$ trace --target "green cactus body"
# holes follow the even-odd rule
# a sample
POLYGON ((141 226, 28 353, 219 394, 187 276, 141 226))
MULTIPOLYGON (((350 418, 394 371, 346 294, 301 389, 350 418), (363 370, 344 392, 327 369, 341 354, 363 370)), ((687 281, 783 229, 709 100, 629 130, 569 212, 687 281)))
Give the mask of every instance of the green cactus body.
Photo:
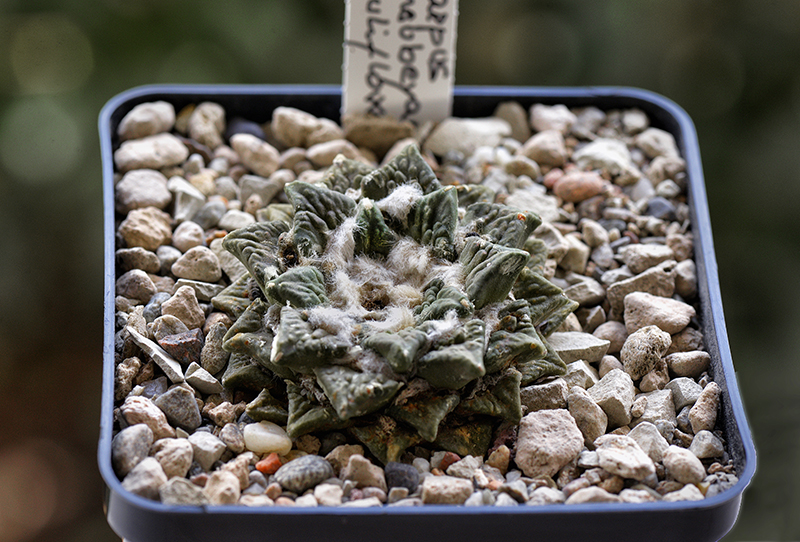
POLYGON ((285 189, 291 207, 275 207, 261 215, 280 219, 259 222, 228 234, 222 245, 244 263, 247 273, 211 301, 236 320, 223 341, 223 349, 233 353, 222 378, 224 386, 261 391, 246 407, 250 418, 285 423, 290 437, 344 428, 382 461, 397 460, 408 447, 422 443, 463 454, 481 455, 487 451, 494 429, 502 423, 517 423, 522 416, 519 388, 545 376, 563 374, 566 368, 545 338, 576 306, 542 275, 547 249, 532 236, 540 217, 494 202, 494 192, 481 186, 443 187, 415 146, 409 146, 383 167, 373 170, 361 163, 338 157, 319 183, 292 182, 285 189))

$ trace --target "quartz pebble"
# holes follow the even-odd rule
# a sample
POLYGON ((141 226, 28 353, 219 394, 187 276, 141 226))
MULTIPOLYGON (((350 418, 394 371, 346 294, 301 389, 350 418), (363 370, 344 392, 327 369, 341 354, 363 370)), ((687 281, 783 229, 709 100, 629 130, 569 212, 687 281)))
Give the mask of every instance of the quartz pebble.
MULTIPOLYGON (((671 134, 650 126, 650 118, 637 108, 617 111, 535 104, 527 110, 514 101, 499 105, 491 118, 453 119, 415 129, 409 122, 359 116, 344 118, 344 126, 290 107, 278 107, 264 125, 242 117, 227 118, 224 108, 211 101, 193 105, 176 114, 170 103, 156 102, 135 107, 120 124, 115 195, 117 233, 115 406, 119 407, 111 460, 128 489, 167 504, 318 507, 415 506, 438 503, 508 507, 565 503, 675 501, 714 495, 736 483, 717 421, 721 390, 712 380, 695 309, 700 307, 694 241, 686 199, 686 165, 671 134), (419 143, 441 184, 459 186, 459 198, 506 203, 523 213, 533 211, 544 221, 522 247, 536 257, 528 264, 580 306, 573 314, 558 316, 556 330, 536 324, 567 368, 563 374, 535 379, 528 373, 516 406, 513 368, 483 376, 470 398, 444 414, 434 442, 403 440, 412 423, 380 410, 346 428, 287 435, 299 416, 337 423, 312 375, 297 393, 286 388, 270 346, 281 333, 253 334, 239 315, 263 291, 241 278, 251 271, 221 244, 226 233, 260 222, 293 220, 284 187, 295 180, 320 186, 333 182, 326 166, 361 168, 345 160, 384 165, 410 143, 419 143), (471 408, 495 409, 507 400, 509 380, 513 409, 493 432, 449 425, 453 419, 466 420, 471 408), (391 439, 374 447, 365 434, 374 429, 391 439), (225 349, 237 342, 255 350, 232 355, 225 349), (258 414, 251 400, 258 395, 258 414)), ((496 320, 494 306, 481 308, 486 338, 521 321, 496 320)), ((411 380, 400 391, 405 402, 431 394, 411 380)), ((352 338, 351 329, 339 318, 335 326, 313 335, 352 338)), ((280 273, 298 257, 281 241, 280 273)), ((378 356, 363 366, 358 371, 380 370, 378 356)), ((275 305, 261 320, 278 322, 275 305)), ((270 281, 276 268, 266 267, 262 279, 270 281)), ((304 306, 302 317, 315 322, 313 312, 304 306)), ((403 263, 412 275, 420 262, 403 263)), ((453 393, 436 389, 437 399, 453 393)), ((326 239, 335 226, 323 227, 326 239)))

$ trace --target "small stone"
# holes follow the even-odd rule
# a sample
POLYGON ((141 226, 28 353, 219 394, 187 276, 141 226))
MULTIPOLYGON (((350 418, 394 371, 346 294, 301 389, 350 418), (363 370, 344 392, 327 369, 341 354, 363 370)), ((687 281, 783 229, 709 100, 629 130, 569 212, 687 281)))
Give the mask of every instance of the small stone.
POLYGON ((205 338, 205 341, 201 351, 200 360, 201 366, 211 375, 219 373, 226 365, 231 354, 225 351, 222 347, 223 338, 227 332, 227 327, 221 322, 212 326, 205 338))
POLYGON ((678 157, 680 153, 673 135, 661 129, 651 127, 638 134, 634 139, 636 146, 643 150, 649 158, 654 158, 659 156, 672 157, 678 157))
POLYGON ((303 147, 307 146, 307 139, 310 134, 319 128, 320 124, 320 119, 309 113, 290 107, 280 106, 273 111, 271 125, 271 132, 280 143, 287 147, 303 147))
POLYGON ((581 489, 572 494, 566 499, 565 504, 569 505, 574 504, 592 503, 601 502, 620 502, 621 500, 619 496, 608 492, 606 490, 596 486, 592 486, 582 489, 581 489))
POLYGON ((519 427, 515 461, 525 475, 533 478, 540 475, 553 476, 563 467, 578 456, 583 446, 584 438, 575 421, 567 410, 563 409, 543 410, 527 414, 522 419, 519 427))
POLYGON ((376 497, 369 497, 356 500, 347 501, 342 504, 342 507, 353 508, 359 508, 380 507, 383 505, 382 501, 376 497))
POLYGON ((177 289, 173 297, 161 304, 162 315, 170 315, 174 316, 183 322, 189 329, 202 328, 205 321, 205 314, 203 310, 200 306, 193 288, 186 286, 177 289))
POLYGON ((410 493, 416 491, 420 478, 420 472, 412 465, 395 462, 390 462, 385 465, 384 471, 386 484, 391 494, 391 490, 400 487, 405 488, 410 493))
POLYGON ((637 442, 642 450, 648 455, 653 462, 662 462, 663 454, 669 446, 669 444, 654 425, 649 422, 642 422, 635 426, 627 435, 637 442))
POLYGON ((556 332, 547 337, 551 346, 565 363, 571 363, 580 359, 590 363, 599 361, 606 353, 610 345, 609 341, 598 338, 592 334, 581 332, 556 332))
MULTIPOLYGON (((492 117, 498 118, 507 122, 511 129, 510 137, 521 143, 527 140, 531 137, 531 129, 529 125, 528 112, 517 102, 512 100, 499 103, 493 112, 492 117)), ((535 175, 530 178, 536 178, 535 175)))
POLYGON ((199 360, 203 342, 203 335, 201 329, 197 328, 192 330, 177 334, 163 336, 158 339, 158 345, 177 361, 183 365, 187 366, 199 360))
POLYGON ((538 506, 552 504, 560 504, 565 502, 567 497, 561 490, 546 486, 538 487, 531 493, 526 505, 531 506, 538 506))
POLYGON ((502 139, 511 135, 511 126, 504 120, 497 118, 455 118, 451 117, 442 121, 433 129, 423 145, 423 149, 429 151, 438 156, 442 156, 448 151, 456 150, 467 155, 473 154, 476 149, 483 146, 496 147, 501 143, 502 139))
POLYGON ((407 498, 409 494, 409 491, 406 487, 398 486, 390 489, 387 498, 387 503, 390 504, 398 503, 400 501, 407 498))
POLYGON ((318 167, 327 167, 333 164, 334 158, 339 155, 345 156, 345 158, 354 159, 359 158, 359 152, 353 143, 343 139, 340 139, 316 144, 308 148, 306 155, 309 160, 318 167))
POLYGON ((237 478, 240 488, 247 488, 249 484, 249 470, 251 462, 253 461, 255 456, 252 452, 246 452, 235 457, 219 467, 219 470, 223 470, 234 474, 237 478))
POLYGON ((594 400, 585 389, 576 386, 571 389, 567 398, 569 413, 574 419, 583 436, 585 445, 591 449, 594 445, 594 441, 605 433, 608 425, 608 417, 602 409, 594 400))
POLYGON ((188 384, 201 393, 212 394, 223 393, 224 388, 220 382, 198 364, 193 361, 186 370, 185 379, 188 384))
POLYGON ((239 183, 241 188, 241 195, 242 201, 248 201, 251 197, 255 195, 259 197, 264 205, 273 200, 273 198, 279 194, 287 182, 294 179, 294 174, 289 171, 289 178, 285 177, 284 172, 288 172, 288 170, 278 170, 269 178, 265 178, 260 176, 247 174, 242 176, 239 183))
POLYGON ((673 445, 664 452, 662 461, 668 472, 673 478, 679 482, 686 484, 696 484, 702 482, 706 475, 705 469, 699 458, 693 454, 690 450, 673 445))
POLYGON ((162 438, 175 438, 175 432, 168 422, 165 414, 149 399, 145 397, 133 396, 128 396, 121 407, 121 413, 128 425, 133 425, 141 423, 145 424, 152 430, 155 441, 162 438))
POLYGON ((635 168, 632 162, 631 155, 625 143, 619 140, 607 138, 598 138, 578 149, 572 154, 572 160, 583 170, 593 170, 597 169, 605 171, 613 176, 622 178, 617 180, 617 184, 630 184, 642 176, 635 168))
POLYGON ((159 488, 159 494, 162 504, 171 505, 206 506, 210 503, 203 489, 183 477, 171 477, 168 482, 159 488))
POLYGON ((198 463, 205 471, 210 471, 213 465, 222 455, 226 449, 226 445, 219 438, 208 432, 204 431, 197 431, 188 436, 188 442, 192 445, 194 461, 198 463))
POLYGON ((559 104, 550 106, 542 104, 534 104, 530 109, 530 125, 535 131, 540 132, 547 130, 557 130, 566 136, 572 126, 577 120, 576 115, 569 110, 565 105, 559 104))
POLYGON ((198 224, 205 230, 211 229, 217 225, 220 219, 227 211, 227 207, 223 201, 215 200, 207 201, 190 219, 198 224))
POLYGON ((178 477, 185 478, 190 468, 193 458, 194 451, 192 445, 187 439, 179 438, 165 438, 157 441, 150 452, 160 463, 164 472, 168 478, 178 477))
POLYGON ((371 487, 378 487, 387 492, 387 483, 385 477, 384 470, 373 464, 361 454, 353 454, 348 458, 348 462, 341 470, 339 476, 341 480, 351 480, 356 482, 358 488, 371 487))
POLYGON ((138 169, 151 169, 156 170, 180 164, 189 156, 189 151, 185 144, 177 137, 168 133, 162 133, 138 139, 124 141, 114 153, 114 162, 118 170, 122 172, 138 169))
POLYGON ((168 480, 160 464, 155 458, 147 457, 137 464, 127 475, 122 482, 122 487, 130 492, 152 500, 159 500, 159 490, 168 480))
POLYGON ((155 253, 140 247, 126 248, 117 250, 115 254, 118 269, 126 272, 134 269, 138 269, 150 273, 158 273, 161 267, 159 259, 155 253))
POLYGON ((171 242, 172 231, 170 225, 171 220, 168 214, 154 207, 147 207, 130 211, 119 227, 119 231, 128 247, 141 247, 147 250, 154 251, 160 246, 171 242))
POLYGON ((694 484, 687 484, 679 490, 668 493, 664 495, 662 500, 665 502, 688 501, 698 501, 704 498, 702 493, 694 484))
POLYGON ((111 446, 111 453, 112 465, 116 474, 122 479, 139 463, 148 456, 151 447, 154 441, 154 435, 149 426, 143 423, 139 423, 129 426, 121 431, 113 438, 111 446))
POLYGON ((231 253, 222 247, 222 239, 216 239, 210 243, 209 247, 217 256, 221 267, 224 272, 233 282, 246 273, 247 271, 242 262, 231 253))
POLYGON ((356 455, 364 456, 364 447, 358 444, 355 445, 344 444, 334 447, 324 458, 330 463, 334 470, 334 474, 338 476, 342 468, 346 466, 351 456, 356 455))
POLYGON ((628 436, 607 434, 600 437, 595 441, 600 467, 623 478, 628 478, 641 481, 655 474, 655 466, 653 461, 639 446, 636 440, 628 436))
POLYGON ((202 424, 201 414, 193 392, 181 386, 176 386, 169 390, 165 393, 160 395, 154 400, 154 404, 160 408, 166 415, 171 424, 182 428, 189 432, 193 431, 202 424))
POLYGON ((670 380, 666 363, 660 357, 656 362, 654 368, 642 377, 639 383, 639 389, 643 392, 648 392, 656 390, 663 389, 670 380))
POLYGON ((567 405, 568 386, 563 378, 553 378, 543 382, 524 387, 520 389, 520 402, 531 412, 546 409, 565 409, 567 405))
POLYGON ((268 177, 278 169, 280 160, 280 156, 277 150, 270 144, 250 134, 240 133, 231 137, 230 143, 233 148, 239 155, 243 164, 250 170, 263 177, 268 177))
POLYGON ((115 287, 115 291, 116 295, 140 301, 146 304, 156 292, 156 288, 152 280, 145 271, 138 269, 133 269, 123 274, 116 280, 115 287))
POLYGON ((589 247, 594 248, 608 244, 610 240, 608 232, 601 224, 593 220, 584 218, 580 223, 581 231, 584 241, 589 247))
POLYGON ((609 427, 618 427, 627 425, 631 420, 630 408, 634 400, 634 386, 630 375, 619 369, 613 369, 600 379, 588 392, 591 397, 603 410, 607 414, 609 427))
POLYGON ((593 171, 572 171, 560 177, 553 186, 553 190, 556 196, 567 202, 578 203, 601 194, 605 187, 606 181, 597 173, 593 171))
POLYGON ((693 432, 696 434, 703 430, 712 431, 716 423, 719 400, 721 389, 717 383, 712 381, 706 385, 689 413, 689 418, 693 432))
POLYGON ((669 368, 676 376, 696 379, 707 370, 710 364, 710 356, 707 352, 697 350, 686 352, 677 352, 666 355, 665 360, 669 368))
POLYGON ((628 336, 620 352, 620 360, 632 380, 638 380, 654 369, 671 344, 671 335, 653 324, 635 330, 628 336))
POLYGON ((690 305, 673 299, 656 296, 643 292, 633 292, 626 296, 624 302, 624 318, 627 331, 631 333, 646 326, 655 326, 670 334, 678 333, 687 326, 696 313, 694 308, 690 305))
POLYGON ((716 436, 708 430, 700 430, 694 437, 689 449, 694 455, 700 459, 705 459, 722 457, 724 453, 724 449, 722 441, 716 436))
POLYGON ((138 169, 125 173, 122 178, 115 186, 115 208, 118 213, 125 214, 134 209, 149 207, 154 207, 163 210, 172 200, 172 195, 167 186, 167 179, 161 172, 151 169, 138 169))
POLYGON ((247 424, 243 430, 246 448, 251 451, 258 454, 264 454, 275 452, 281 455, 287 454, 292 448, 292 442, 283 428, 273 423, 266 421, 260 421, 262 422, 247 424))
POLYGON ((204 246, 194 246, 187 250, 172 266, 171 271, 176 277, 205 282, 216 282, 221 278, 222 272, 218 258, 210 249, 204 246))
POLYGON ((117 364, 115 368, 114 389, 114 398, 116 402, 123 399, 132 391, 134 380, 138 374, 142 366, 141 360, 136 357, 130 357, 117 364))
POLYGON ((624 372, 624 367, 618 359, 612 355, 605 355, 601 360, 598 369, 598 374, 601 379, 612 370, 618 369, 624 372))
POLYGON ((462 504, 473 494, 473 486, 471 480, 443 475, 441 476, 428 476, 423 480, 421 497, 424 504, 462 504))
POLYGON ((241 489, 238 477, 231 472, 224 470, 217 470, 212 473, 202 491, 212 505, 229 505, 237 503, 241 495, 241 489))
POLYGON ((505 474, 508 468, 510 462, 511 454, 509 447, 504 444, 493 450, 486 461, 486 465, 498 469, 501 474, 505 474))
POLYGON ((606 296, 606 292, 602 285, 597 281, 589 277, 586 277, 565 289, 564 294, 570 299, 579 303, 583 307, 593 307, 602 303, 606 296))
POLYGON ((562 378, 570 390, 573 386, 578 386, 584 389, 588 389, 598 382, 599 378, 598 370, 583 360, 578 360, 567 365, 567 373, 562 378))
POLYGON ((635 243, 624 247, 619 250, 619 255, 630 270, 635 274, 639 274, 663 262, 670 260, 674 260, 674 253, 669 246, 658 244, 651 244, 635 243))
MULTIPOLYGON (((675 293, 676 265, 675 260, 666 260, 660 264, 650 268, 637 275, 620 280, 607 286, 607 295, 613 314, 622 315, 624 308, 624 297, 633 292, 645 292, 657 296, 668 298, 675 293)), ((622 268, 627 269, 627 266, 622 268)))
POLYGON ((344 130, 344 137, 359 147, 365 147, 373 151, 379 157, 383 157, 397 141, 413 136, 415 129, 414 125, 409 121, 399 121, 393 118, 384 116, 360 115, 349 114, 342 116, 342 123, 344 130))
POLYGON ((187 126, 187 131, 189 136, 196 141, 212 149, 214 149, 222 144, 222 134, 225 130, 225 110, 218 104, 211 102, 202 102, 196 106, 188 119, 187 126))
POLYGON ((174 208, 173 215, 176 221, 182 223, 189 220, 201 210, 206 201, 206 197, 204 193, 199 190, 186 180, 178 176, 172 176, 167 183, 167 188, 173 194, 174 204, 174 208))
POLYGON ((571 271, 581 275, 585 273, 586 267, 592 250, 575 235, 567 235, 565 238, 567 248, 566 252, 559 262, 559 266, 566 271, 571 271))
POLYGON ((536 134, 526 141, 517 153, 526 156, 541 166, 559 167, 563 165, 567 158, 567 152, 564 138, 562 133, 558 130, 545 130, 536 134))
POLYGON ((660 496, 651 490, 627 488, 622 490, 619 494, 619 496, 622 502, 635 503, 656 502, 660 500, 660 496))
POLYGON ((501 506, 499 507, 508 506, 519 506, 520 503, 512 496, 507 493, 501 492, 497 495, 494 506, 501 506))
POLYGON ((195 247, 203 246, 205 241, 205 233, 200 225, 192 221, 185 221, 178 225, 173 233, 172 240, 173 245, 183 253, 195 247))
POLYGON ((483 458, 468 455, 447 467, 446 471, 447 475, 452 476, 469 479, 472 479, 474 471, 480 468, 483 464, 483 458))
POLYGON ((672 390, 673 400, 676 410, 679 411, 685 407, 693 405, 697 400, 702 392, 703 388, 692 379, 685 377, 678 377, 668 383, 664 388, 672 390))
POLYGON ((675 287, 676 293, 685 299, 692 299, 696 297, 698 293, 698 283, 697 279, 696 266, 693 260, 684 260, 677 264, 675 268, 675 287))
POLYGON ((247 226, 256 222, 255 217, 251 214, 247 212, 234 209, 231 209, 219 220, 218 227, 227 231, 233 231, 247 226))
POLYGON ((175 124, 176 115, 173 105, 165 101, 155 101, 135 105, 122 119, 117 128, 117 133, 121 141, 132 139, 138 139, 164 132, 169 132, 175 124))
POLYGON ((313 495, 320 506, 338 506, 342 504, 343 495, 343 491, 341 486, 334 484, 326 483, 322 483, 315 486, 314 489, 313 495))
POLYGON ((628 335, 627 329, 623 323, 616 321, 610 320, 598 326, 592 333, 596 338, 609 342, 609 346, 607 350, 607 354, 619 353, 628 335))
POLYGON ((677 425, 676 412, 672 398, 672 394, 671 390, 666 389, 640 394, 647 398, 646 408, 644 413, 633 421, 633 425, 646 421, 653 423, 657 428, 661 424, 667 424, 673 428, 677 425))

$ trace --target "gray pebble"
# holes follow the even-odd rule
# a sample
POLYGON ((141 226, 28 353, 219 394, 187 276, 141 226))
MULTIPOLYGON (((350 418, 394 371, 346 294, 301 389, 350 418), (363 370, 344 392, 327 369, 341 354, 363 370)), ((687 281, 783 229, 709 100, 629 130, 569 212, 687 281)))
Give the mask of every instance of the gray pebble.
POLYGON ((321 457, 316 455, 306 455, 289 462, 281 466, 275 473, 275 480, 284 488, 288 490, 299 494, 307 489, 311 488, 334 475, 333 469, 328 461, 321 457))
POLYGON ((145 458, 148 457, 149 451, 154 441, 153 431, 144 423, 139 423, 127 427, 121 431, 113 438, 111 446, 111 456, 113 469, 119 477, 123 478, 138 464, 145 458))
POLYGON ((196 400, 193 391, 181 386, 176 386, 165 393, 157 397, 154 402, 166 415, 171 424, 178 426, 190 432, 194 430, 202 424, 201 414, 196 400))
POLYGON ((172 194, 167 187, 167 179, 161 172, 151 169, 137 169, 127 172, 115 186, 115 208, 118 213, 125 214, 134 209, 149 207, 155 207, 163 210, 172 200, 172 194))

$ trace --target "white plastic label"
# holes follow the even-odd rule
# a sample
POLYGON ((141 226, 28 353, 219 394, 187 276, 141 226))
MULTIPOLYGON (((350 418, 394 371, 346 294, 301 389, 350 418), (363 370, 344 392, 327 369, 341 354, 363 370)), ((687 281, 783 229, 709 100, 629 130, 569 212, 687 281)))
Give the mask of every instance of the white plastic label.
POLYGON ((457 0, 346 0, 343 95, 342 114, 369 114, 379 116, 391 116, 400 120, 409 120, 417 124, 427 121, 439 121, 450 116, 455 65, 455 44, 458 7, 457 0))

